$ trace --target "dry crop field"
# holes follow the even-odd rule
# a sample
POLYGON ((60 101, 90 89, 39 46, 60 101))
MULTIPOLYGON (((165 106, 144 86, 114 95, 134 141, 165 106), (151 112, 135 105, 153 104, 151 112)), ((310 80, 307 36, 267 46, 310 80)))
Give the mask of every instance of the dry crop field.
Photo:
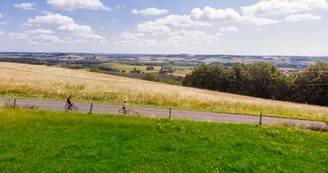
POLYGON ((262 99, 218 92, 152 82, 108 75, 104 74, 81 71, 52 67, 9 63, 0 63, 0 95, 3 97, 21 97, 58 100, 64 100, 69 94, 73 95, 74 101, 86 102, 91 101, 100 103, 121 104, 126 98, 130 104, 142 106, 157 107, 170 107, 178 109, 207 111, 238 114, 259 115, 260 112, 267 116, 317 120, 328 120, 328 108, 324 107, 300 104, 262 99))

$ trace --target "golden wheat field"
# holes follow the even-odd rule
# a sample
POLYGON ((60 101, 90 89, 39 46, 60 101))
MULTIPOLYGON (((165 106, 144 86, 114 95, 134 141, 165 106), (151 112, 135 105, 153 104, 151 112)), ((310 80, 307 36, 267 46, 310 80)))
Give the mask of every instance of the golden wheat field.
POLYGON ((188 110, 195 110, 242 114, 257 115, 261 112, 265 115, 269 116, 319 120, 328 120, 328 108, 324 107, 300 104, 262 99, 231 94, 172 85, 114 76, 103 74, 77 70, 74 70, 52 67, 10 63, 0 63, 0 95, 7 97, 22 97, 63 100, 71 93, 75 101, 80 101, 84 102, 88 101, 117 104, 123 102, 126 98, 130 104, 143 106, 160 107, 169 107, 188 110))

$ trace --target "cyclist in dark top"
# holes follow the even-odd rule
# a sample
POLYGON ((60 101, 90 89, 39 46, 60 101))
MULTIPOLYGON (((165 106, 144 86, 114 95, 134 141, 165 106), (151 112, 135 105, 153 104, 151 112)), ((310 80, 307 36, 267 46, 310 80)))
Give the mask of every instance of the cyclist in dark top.
POLYGON ((67 103, 71 108, 73 105, 72 100, 72 96, 70 95, 67 99, 67 103))
POLYGON ((124 104, 122 108, 123 108, 125 115, 126 113, 127 109, 126 111, 128 105, 126 100, 125 102, 124 100, 124 104))

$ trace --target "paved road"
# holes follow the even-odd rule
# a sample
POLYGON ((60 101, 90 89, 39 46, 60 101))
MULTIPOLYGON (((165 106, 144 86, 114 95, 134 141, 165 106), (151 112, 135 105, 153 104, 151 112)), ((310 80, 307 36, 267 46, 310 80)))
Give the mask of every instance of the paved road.
MULTIPOLYGON (((185 118, 189 120, 196 121, 222 122, 238 123, 257 124, 259 123, 259 117, 242 115, 237 115, 217 113, 198 112, 177 110, 172 110, 172 118, 185 118)), ((48 101, 40 100, 31 100, 17 99, 17 104, 22 105, 35 105, 40 107, 40 108, 60 111, 64 111, 65 102, 48 101)), ((316 126, 324 127, 327 125, 322 122, 309 121, 299 120, 285 119, 279 118, 263 117, 262 122, 267 125, 281 124, 284 123, 299 125, 306 125, 307 127, 316 126)), ((168 117, 169 111, 168 109, 145 108, 133 107, 134 110, 138 111, 141 115, 146 116, 150 116, 154 115, 158 117, 168 117)), ((97 104, 93 106, 93 113, 117 113, 121 106, 107 105, 97 104)), ((76 103, 79 109, 79 111, 87 113, 90 109, 90 104, 82 103, 76 103)), ((7 102, 13 103, 13 99, 0 98, 0 106, 7 102)))

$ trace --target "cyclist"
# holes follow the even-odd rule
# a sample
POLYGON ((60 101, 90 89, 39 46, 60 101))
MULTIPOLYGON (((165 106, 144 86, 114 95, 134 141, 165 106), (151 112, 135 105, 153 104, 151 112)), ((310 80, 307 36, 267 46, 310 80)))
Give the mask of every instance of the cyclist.
POLYGON ((127 105, 128 107, 127 101, 124 101, 123 107, 122 107, 124 111, 124 114, 126 114, 127 110, 127 105))
POLYGON ((72 100, 72 96, 70 95, 67 99, 67 103, 69 106, 69 108, 70 110, 73 105, 72 100))

